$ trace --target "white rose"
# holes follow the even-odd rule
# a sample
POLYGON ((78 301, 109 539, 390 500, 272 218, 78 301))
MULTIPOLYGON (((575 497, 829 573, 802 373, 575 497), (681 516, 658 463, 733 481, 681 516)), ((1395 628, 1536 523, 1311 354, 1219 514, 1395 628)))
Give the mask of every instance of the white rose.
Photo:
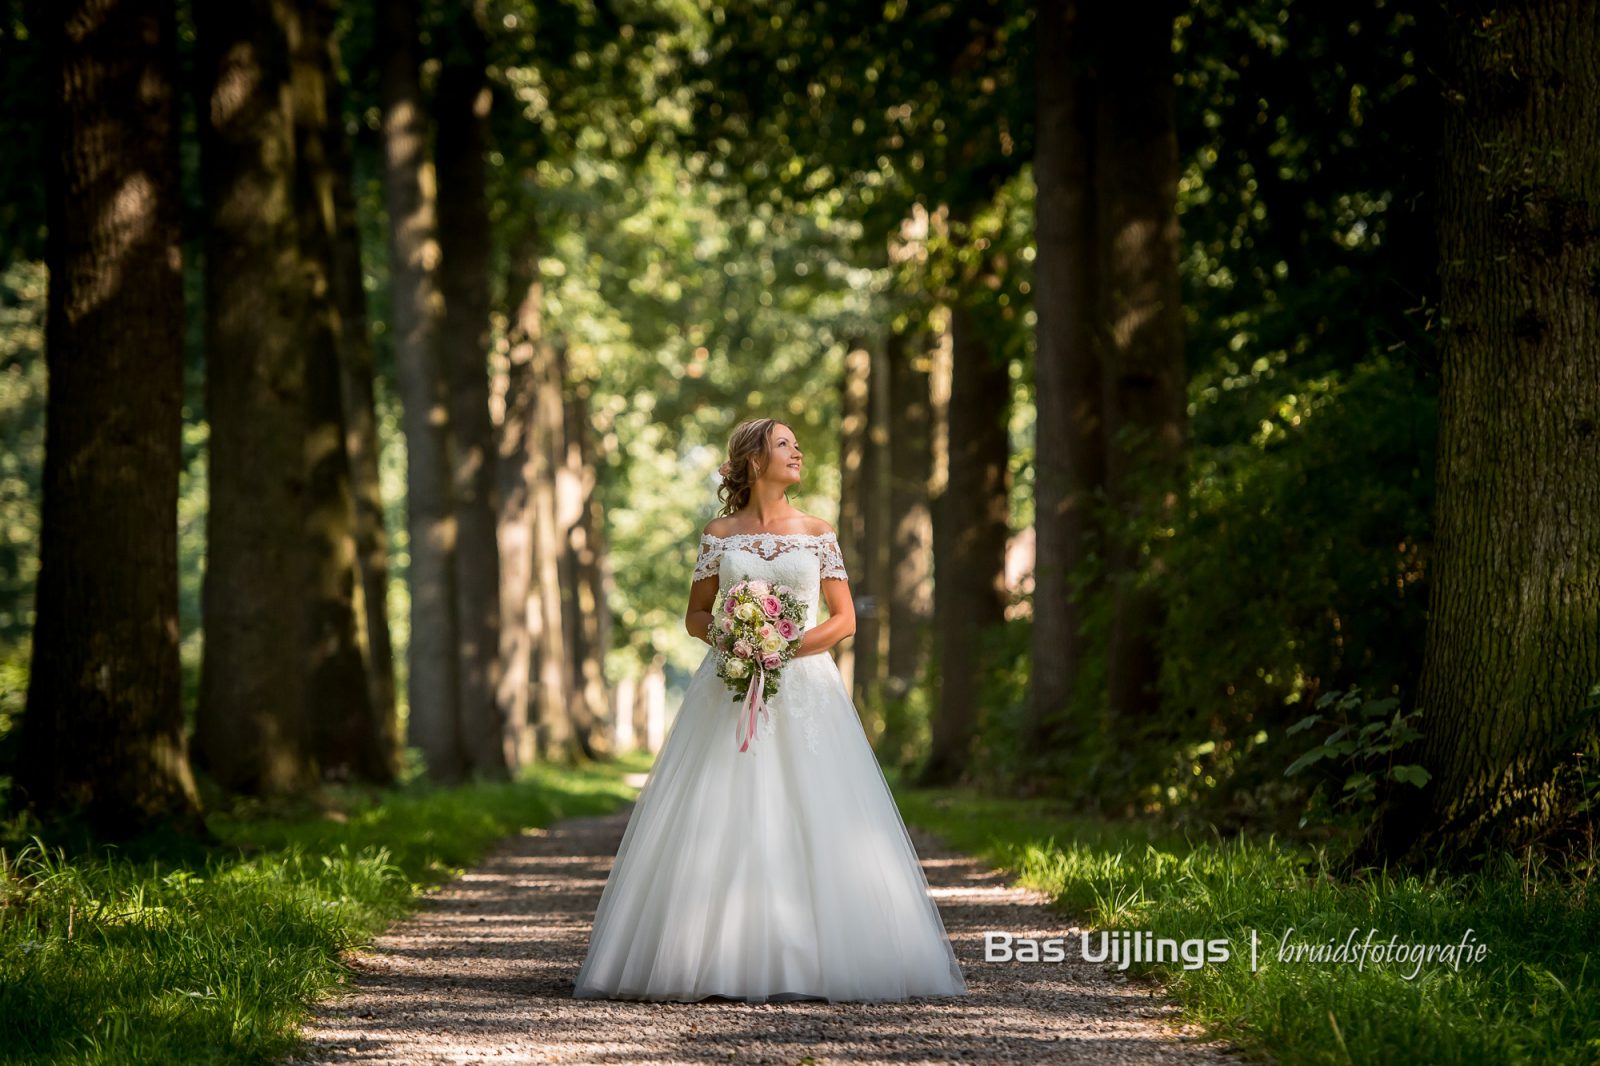
POLYGON ((789 643, 779 635, 774 635, 760 642, 760 649, 765 653, 771 653, 780 651, 789 643))
POLYGON ((742 620, 749 621, 753 621, 762 616, 758 607, 752 603, 745 603, 738 606, 735 612, 736 616, 742 620))
POLYGON ((743 678, 748 672, 749 667, 747 660, 737 659, 730 659, 728 663, 727 670, 728 676, 735 678, 743 678))

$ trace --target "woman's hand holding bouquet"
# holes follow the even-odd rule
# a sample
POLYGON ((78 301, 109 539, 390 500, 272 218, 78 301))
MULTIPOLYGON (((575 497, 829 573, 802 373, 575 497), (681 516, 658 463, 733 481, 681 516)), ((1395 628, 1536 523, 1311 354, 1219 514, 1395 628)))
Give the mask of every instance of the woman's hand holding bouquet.
POLYGON ((743 703, 735 732, 741 753, 747 750, 755 734, 757 713, 767 719, 766 702, 778 693, 780 669, 794 657, 800 646, 805 605, 786 584, 774 586, 761 579, 748 579, 721 591, 712 609, 711 644, 719 656, 717 673, 733 691, 733 699, 743 703))

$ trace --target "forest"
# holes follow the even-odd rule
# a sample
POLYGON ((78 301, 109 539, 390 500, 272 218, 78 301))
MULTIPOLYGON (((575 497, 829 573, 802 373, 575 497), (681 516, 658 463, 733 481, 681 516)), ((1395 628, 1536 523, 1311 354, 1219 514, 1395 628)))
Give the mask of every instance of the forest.
MULTIPOLYGON (((732 427, 746 418, 780 418, 806 446, 808 472, 790 502, 837 527, 858 624, 833 653, 904 815, 1101 926, 1347 927, 1380 921, 1442 942, 1475 925, 1497 965, 1424 983, 1364 973, 1143 968, 1207 1030, 1287 1062, 1586 1061, 1600 1043, 1600 993, 1583 963, 1600 936, 1600 852, 1600 7, 1583 0, 768 0, 0 0, 0 597, 0 1044, 11 1061, 180 1061, 227 1029, 227 1062, 287 1049, 300 1014, 274 1006, 246 1026, 223 1004, 173 1004, 110 933, 88 963, 89 910, 150 892, 187 922, 246 921, 253 903, 211 897, 230 868, 255 883, 357 901, 343 933, 305 932, 306 970, 337 981, 335 939, 368 937, 507 833, 623 802, 661 744, 703 647, 683 626, 686 595, 732 427)), ((183 969, 257 967, 237 945, 208 956, 161 918, 143 934, 188 943, 183 969)))

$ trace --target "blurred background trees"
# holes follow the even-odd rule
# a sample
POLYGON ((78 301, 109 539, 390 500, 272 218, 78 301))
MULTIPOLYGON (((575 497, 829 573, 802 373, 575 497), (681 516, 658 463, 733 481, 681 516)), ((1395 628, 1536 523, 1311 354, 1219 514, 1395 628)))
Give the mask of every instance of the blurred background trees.
POLYGON ((1595 748, 1597 546, 1576 520, 1594 494, 1595 143, 1578 128, 1600 96, 1577 51, 1528 47, 1539 33, 1592 42, 1594 15, 1555 0, 1475 5, 1469 23, 1430 0, 917 3, 476 1, 31 4, 0 6, 8 152, 0 171, 0 762, 12 768, 12 799, 47 812, 117 796, 130 745, 183 750, 149 816, 190 808, 192 762, 201 798, 298 790, 317 780, 450 782, 658 744, 697 646, 680 624, 697 531, 710 515, 726 433, 740 418, 771 414, 795 426, 812 462, 795 504, 836 522, 857 600, 858 632, 836 651, 879 757, 930 782, 1057 797, 1099 813, 1360 835, 1373 855, 1560 840, 1589 810, 1581 763, 1595 748), (73 70, 169 87, 171 120, 76 94, 73 70), (95 441, 130 446, 133 414, 169 458, 139 465, 137 503, 107 479, 95 441), (182 668, 160 686, 96 679, 96 665, 131 656, 149 671, 172 647, 182 668), (109 333, 86 332, 69 285, 115 297, 109 333), (1447 516, 1498 532, 1475 548, 1440 536, 1447 516), (182 368, 182 393, 140 400, 161 366, 182 368), (1534 817, 1478 818, 1511 794, 1533 796, 1534 817), (125 586, 131 569, 170 572, 172 611, 156 586, 125 586), (114 218, 143 242, 66 236, 114 218), (113 718, 118 728, 70 751, 58 740, 113 718), (107 159, 63 156, 75 128, 107 159), (133 325, 167 313, 163 347, 133 325), (139 384, 115 385, 129 344, 139 384), (1529 89, 1494 63, 1537 71, 1529 89), (1407 826, 1372 811, 1425 812, 1407 826))

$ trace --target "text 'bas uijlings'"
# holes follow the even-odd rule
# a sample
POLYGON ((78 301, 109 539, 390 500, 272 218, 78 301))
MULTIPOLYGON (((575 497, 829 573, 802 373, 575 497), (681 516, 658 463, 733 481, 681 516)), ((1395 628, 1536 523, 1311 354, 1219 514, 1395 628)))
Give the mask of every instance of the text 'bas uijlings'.
POLYGON ((1184 969, 1197 969, 1206 964, 1226 962, 1232 955, 1227 939, 1204 940, 1159 938, 1151 931, 1120 931, 1080 932, 1063 937, 1044 939, 1015 936, 1006 932, 988 931, 985 935, 985 962, 1066 962, 1069 940, 1078 941, 1078 958, 1085 962, 1110 964, 1121 970, 1136 962, 1162 962, 1181 963, 1184 969))

